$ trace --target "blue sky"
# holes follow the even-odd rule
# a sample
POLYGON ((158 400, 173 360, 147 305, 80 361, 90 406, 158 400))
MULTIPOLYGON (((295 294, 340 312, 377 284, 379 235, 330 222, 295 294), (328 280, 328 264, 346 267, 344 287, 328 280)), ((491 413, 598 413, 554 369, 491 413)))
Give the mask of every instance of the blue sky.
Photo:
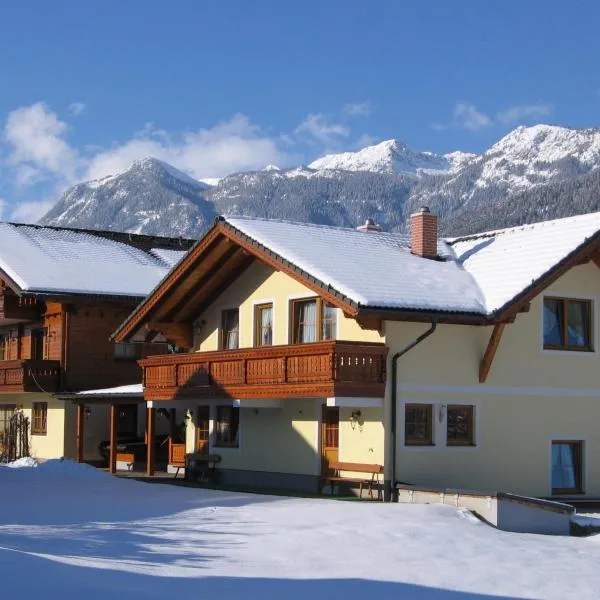
POLYGON ((197 177, 213 177, 274 162, 282 166, 305 163, 326 152, 353 149, 372 142, 397 137, 417 149, 444 152, 455 150, 481 152, 517 125, 547 122, 574 127, 598 126, 600 110, 599 36, 600 2, 516 1, 499 2, 430 0, 426 2, 331 0, 239 0, 158 2, 154 0, 45 1, 11 1, 0 5, 0 195, 3 219, 34 220, 72 183, 125 169, 134 159, 154 154, 197 177))

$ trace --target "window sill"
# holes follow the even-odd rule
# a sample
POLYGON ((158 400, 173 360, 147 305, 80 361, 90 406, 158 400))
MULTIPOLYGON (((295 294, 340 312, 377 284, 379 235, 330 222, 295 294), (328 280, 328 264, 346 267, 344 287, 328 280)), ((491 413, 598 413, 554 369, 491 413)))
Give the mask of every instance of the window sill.
POLYGON ((587 493, 585 491, 578 489, 574 489, 570 490, 552 490, 552 497, 556 497, 558 496, 562 497, 567 496, 579 496, 584 495, 587 493))
POLYGON ((215 444, 214 443, 213 448, 226 449, 239 449, 239 445, 221 444, 215 444))
POLYGON ((32 431, 31 434, 33 436, 46 436, 47 434, 47 432, 32 431))
POLYGON ((434 443, 430 442, 423 443, 415 442, 409 442, 405 441, 404 446, 407 447, 434 447, 435 445, 434 443))
POLYGON ((565 347, 543 346, 542 349, 544 352, 553 353, 579 354, 594 354, 596 350, 592 348, 576 347, 571 347, 573 348, 565 347))
POLYGON ((465 442, 463 443, 459 442, 457 443, 447 443, 446 446, 449 447, 476 447, 476 444, 471 442, 465 442))

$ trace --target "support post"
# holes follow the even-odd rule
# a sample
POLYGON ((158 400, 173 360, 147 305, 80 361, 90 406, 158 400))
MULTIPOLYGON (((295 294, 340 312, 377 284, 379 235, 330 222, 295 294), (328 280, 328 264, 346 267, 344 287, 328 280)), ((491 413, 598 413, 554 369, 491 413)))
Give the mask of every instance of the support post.
POLYGON ((84 439, 85 411, 85 405, 81 403, 77 404, 76 420, 77 424, 76 431, 76 458, 78 463, 83 463, 84 439))
POLYGON ((117 415, 118 407, 114 404, 110 404, 110 446, 109 467, 109 471, 112 475, 116 473, 116 455, 117 447, 116 449, 117 427, 117 415))
POLYGON ((151 404, 147 409, 147 468, 146 472, 149 477, 154 475, 155 467, 155 409, 151 404))
POLYGON ((497 350, 505 327, 505 323, 499 323, 495 325, 480 365, 479 374, 479 383, 485 383, 497 350))

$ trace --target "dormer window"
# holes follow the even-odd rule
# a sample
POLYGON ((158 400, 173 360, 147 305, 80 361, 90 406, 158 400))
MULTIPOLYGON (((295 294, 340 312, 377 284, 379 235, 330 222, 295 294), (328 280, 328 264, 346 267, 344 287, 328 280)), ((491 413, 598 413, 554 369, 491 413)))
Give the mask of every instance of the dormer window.
POLYGON ((551 350, 584 351, 589 352, 593 351, 591 335, 592 309, 592 301, 566 298, 545 297, 544 302, 544 349, 551 350))

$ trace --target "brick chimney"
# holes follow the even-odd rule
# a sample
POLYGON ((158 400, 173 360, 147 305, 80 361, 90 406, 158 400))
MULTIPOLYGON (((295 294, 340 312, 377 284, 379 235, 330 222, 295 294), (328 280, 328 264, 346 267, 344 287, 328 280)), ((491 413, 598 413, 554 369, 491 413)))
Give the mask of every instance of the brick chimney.
POLYGON ((434 259, 437 258, 437 239, 438 235, 437 216, 431 213, 429 207, 423 206, 415 213, 411 215, 411 252, 416 255, 426 258, 434 259))
POLYGON ((381 232, 381 227, 377 224, 376 224, 374 220, 368 217, 363 225, 356 227, 357 231, 366 232, 381 232))

